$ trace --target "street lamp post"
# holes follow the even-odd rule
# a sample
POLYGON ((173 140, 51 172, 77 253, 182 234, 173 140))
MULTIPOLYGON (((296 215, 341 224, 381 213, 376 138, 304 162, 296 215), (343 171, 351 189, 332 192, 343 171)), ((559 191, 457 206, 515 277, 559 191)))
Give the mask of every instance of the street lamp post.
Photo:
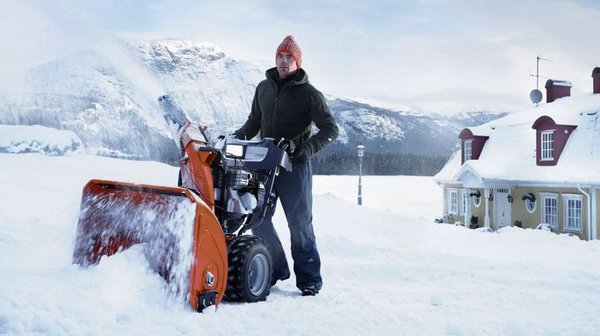
POLYGON ((359 160, 359 170, 358 191, 358 205, 362 205, 362 183, 361 179, 362 173, 362 160, 364 155, 365 147, 361 144, 360 143, 357 147, 357 152, 359 160))

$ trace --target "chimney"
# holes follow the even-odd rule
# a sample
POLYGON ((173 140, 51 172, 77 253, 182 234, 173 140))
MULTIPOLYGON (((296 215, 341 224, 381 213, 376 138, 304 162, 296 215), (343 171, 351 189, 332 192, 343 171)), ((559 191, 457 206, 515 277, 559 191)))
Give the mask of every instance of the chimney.
POLYGON ((594 68, 592 73, 593 83, 593 93, 595 94, 600 93, 600 67, 595 67, 597 68, 594 68))
POLYGON ((572 85, 570 81, 556 80, 548 79, 545 86, 547 93, 546 95, 547 99, 547 103, 553 102, 555 100, 559 98, 566 97, 570 96, 570 93, 572 85))

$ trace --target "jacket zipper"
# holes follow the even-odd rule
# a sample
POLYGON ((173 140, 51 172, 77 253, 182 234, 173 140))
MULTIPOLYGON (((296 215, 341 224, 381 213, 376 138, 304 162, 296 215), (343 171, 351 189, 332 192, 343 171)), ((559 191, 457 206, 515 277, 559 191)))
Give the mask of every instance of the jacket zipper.
POLYGON ((269 133, 274 135, 275 131, 275 124, 276 114, 279 97, 279 89, 276 83, 275 82, 275 87, 276 95, 274 107, 273 112, 272 122, 271 126, 271 130, 272 131, 269 133))

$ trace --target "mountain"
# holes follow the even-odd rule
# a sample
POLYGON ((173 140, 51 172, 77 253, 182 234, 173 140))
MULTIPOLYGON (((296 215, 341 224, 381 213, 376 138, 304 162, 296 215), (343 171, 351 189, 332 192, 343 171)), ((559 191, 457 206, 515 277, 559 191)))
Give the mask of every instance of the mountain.
POLYGON ((436 113, 427 114, 389 110, 354 101, 336 98, 329 100, 329 104, 339 125, 341 130, 337 147, 349 147, 353 148, 360 143, 370 150, 377 152, 404 153, 431 155, 448 155, 458 142, 458 134, 464 127, 480 124, 497 118, 506 114, 490 113, 483 111, 450 116, 442 116, 436 113))
MULTIPOLYGON (((211 43, 175 39, 120 41, 117 46, 80 51, 30 69, 25 76, 29 88, 18 94, 0 93, 0 124, 19 125, 41 125, 75 132, 89 153, 94 154, 175 162, 175 149, 155 99, 165 93, 172 95, 190 117, 209 127, 208 136, 214 139, 221 134, 228 134, 241 125, 247 117, 256 85, 264 78, 264 70, 251 63, 230 57, 211 43)), ((427 115, 410 111, 395 111, 341 98, 328 96, 329 104, 340 127, 340 137, 327 151, 353 150, 361 141, 371 152, 414 153, 424 155, 449 155, 457 143, 457 133, 464 127, 478 124, 501 116, 483 111, 457 116, 427 115)))

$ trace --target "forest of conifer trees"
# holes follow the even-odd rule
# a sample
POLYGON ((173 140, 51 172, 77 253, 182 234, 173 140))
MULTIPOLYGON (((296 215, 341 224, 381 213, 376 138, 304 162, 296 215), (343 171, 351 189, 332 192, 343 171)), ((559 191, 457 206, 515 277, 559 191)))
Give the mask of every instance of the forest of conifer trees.
MULTIPOLYGON (((405 153, 372 153, 366 152, 363 158, 362 167, 362 175, 404 175, 433 176, 442 168, 449 158, 445 156, 430 156, 405 153)), ((313 166, 313 173, 319 175, 357 175, 359 170, 359 164, 357 153, 353 151, 338 151, 334 152, 321 152, 314 156, 311 161, 313 166)))

